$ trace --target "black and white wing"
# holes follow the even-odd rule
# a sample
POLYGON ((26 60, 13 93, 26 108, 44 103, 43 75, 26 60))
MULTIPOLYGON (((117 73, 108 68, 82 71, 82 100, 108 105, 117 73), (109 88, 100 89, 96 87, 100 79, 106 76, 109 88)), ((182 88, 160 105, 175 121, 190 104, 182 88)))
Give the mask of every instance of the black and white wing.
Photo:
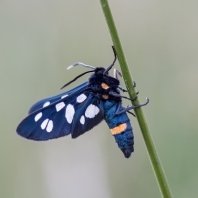
MULTIPOLYGON (((67 135, 71 134, 72 138, 75 138, 89 130, 98 124, 103 120, 104 116, 104 112, 103 105, 102 101, 98 100, 89 89, 82 87, 68 96, 57 101, 57 100, 53 103, 45 107, 40 108, 32 113, 21 122, 17 128, 17 133, 23 137, 33 140, 37 140, 39 141, 57 138, 67 135)), ((35 107, 31 109, 36 109, 35 107)))

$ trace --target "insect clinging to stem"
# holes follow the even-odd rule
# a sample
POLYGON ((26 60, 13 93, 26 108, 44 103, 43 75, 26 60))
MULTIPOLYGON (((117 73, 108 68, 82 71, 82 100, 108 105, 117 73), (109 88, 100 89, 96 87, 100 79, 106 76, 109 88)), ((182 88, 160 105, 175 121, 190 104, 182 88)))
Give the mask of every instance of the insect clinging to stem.
POLYGON ((88 73, 91 73, 88 81, 83 83, 76 87, 68 91, 58 95, 41 100, 32 106, 29 111, 29 115, 21 122, 17 128, 17 133, 23 137, 31 140, 42 141, 57 138, 71 134, 71 138, 76 138, 88 131, 97 125, 103 120, 105 120, 120 149, 121 149, 125 157, 129 158, 134 149, 134 139, 132 127, 129 119, 127 113, 130 113, 134 115, 130 110, 144 106, 149 103, 148 97, 146 103, 136 106, 132 106, 124 108, 122 105, 122 98, 132 100, 131 99, 121 95, 120 91, 126 92, 126 90, 120 87, 120 82, 117 76, 122 76, 120 72, 116 69, 114 69, 114 77, 110 76, 109 72, 115 64, 117 57, 115 50, 113 46, 114 58, 113 63, 106 68, 102 67, 95 67, 79 62, 69 66, 68 70, 75 66, 79 65, 92 69, 79 75, 62 87, 63 88, 70 84, 82 76, 88 73))

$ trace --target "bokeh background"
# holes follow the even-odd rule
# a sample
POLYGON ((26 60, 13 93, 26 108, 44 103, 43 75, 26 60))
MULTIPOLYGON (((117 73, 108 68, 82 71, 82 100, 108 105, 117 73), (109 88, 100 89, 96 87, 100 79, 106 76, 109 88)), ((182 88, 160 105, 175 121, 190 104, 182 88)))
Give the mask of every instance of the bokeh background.
MULTIPOLYGON (((133 125, 135 137, 135 151, 130 159, 126 159, 118 148, 105 122, 77 139, 73 140, 69 137, 62 138, 45 142, 37 142, 29 141, 18 136, 15 131, 18 124, 25 117, 30 106, 38 100, 61 92, 59 88, 78 74, 86 70, 85 68, 75 68, 69 71, 65 70, 66 66, 78 61, 97 66, 108 66, 114 57, 111 48, 112 43, 99 1, 78 1, 58 0, 54 1, 2 0, 0 4, 0 118, 0 198, 77 198, 81 197, 92 198, 130 198, 156 198, 160 197, 159 189, 152 170, 145 146, 136 118, 130 116, 133 125)), ((170 186, 174 197, 181 198, 198 198, 198 161, 197 157, 198 123, 198 27, 197 23, 198 15, 198 1, 177 0, 165 1, 150 0, 144 1, 138 0, 109 1, 123 47, 133 78, 137 83, 137 88, 140 92, 139 99, 143 103, 147 95, 150 99, 150 104, 143 109, 148 124, 170 186)), ((88 77, 83 77, 68 87, 71 88, 86 80, 88 77)), ((124 101, 124 106, 131 103, 124 101)), ((119 68, 118 62, 115 67, 119 68)))

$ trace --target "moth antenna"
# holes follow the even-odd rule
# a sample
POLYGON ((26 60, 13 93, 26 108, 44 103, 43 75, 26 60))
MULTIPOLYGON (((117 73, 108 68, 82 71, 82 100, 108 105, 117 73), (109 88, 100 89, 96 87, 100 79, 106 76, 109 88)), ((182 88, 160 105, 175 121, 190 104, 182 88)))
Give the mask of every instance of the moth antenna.
POLYGON ((113 67, 117 59, 117 56, 116 51, 113 45, 112 47, 114 55, 114 59, 111 65, 109 65, 103 73, 103 74, 107 74, 109 70, 113 67))
POLYGON ((95 69, 95 67, 85 64, 81 62, 77 62, 67 67, 67 71, 68 70, 76 66, 80 65, 88 68, 95 69))
POLYGON ((68 83, 61 87, 61 89, 62 89, 70 84, 75 81, 82 76, 88 73, 92 72, 94 71, 88 71, 86 72, 85 72, 79 75, 72 80, 68 82, 68 83))

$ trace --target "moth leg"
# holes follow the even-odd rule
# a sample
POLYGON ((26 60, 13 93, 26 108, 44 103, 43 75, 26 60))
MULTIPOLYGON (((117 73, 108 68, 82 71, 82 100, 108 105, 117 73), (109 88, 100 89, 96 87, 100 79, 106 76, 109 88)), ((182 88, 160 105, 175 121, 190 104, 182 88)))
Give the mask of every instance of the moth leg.
POLYGON ((119 94, 115 92, 111 91, 110 90, 109 95, 110 95, 115 97, 129 99, 127 100, 133 101, 137 99, 137 95, 135 98, 131 99, 127 97, 123 96, 122 96, 119 94))
MULTIPOLYGON (((120 101, 115 112, 115 115, 118 115, 119 114, 120 106, 121 108, 121 103, 120 101)), ((129 113, 135 117, 136 117, 134 113, 129 111, 126 111, 129 113)))
POLYGON ((115 112, 116 116, 121 106, 121 102, 119 102, 116 110, 115 112))
POLYGON ((119 89, 124 92, 129 92, 127 90, 119 86, 118 89, 119 89))
MULTIPOLYGON (((115 68, 114 69, 114 78, 118 79, 118 74, 121 78, 122 77, 122 73, 120 71, 115 68)), ((124 92, 128 92, 128 91, 120 86, 117 88, 124 92)), ((136 87, 136 83, 137 82, 133 81, 133 86, 136 87)), ((137 93, 139 93, 138 91, 137 93)))
POLYGON ((115 92, 111 91, 110 90, 109 95, 111 95, 115 97, 121 98, 121 95, 115 92))
POLYGON ((122 73, 118 70, 115 68, 114 69, 114 78, 118 79, 118 74, 121 78, 122 77, 122 73))
MULTIPOLYGON (((120 86, 117 88, 124 92, 128 92, 128 91, 120 86)), ((133 81, 133 86, 136 87, 136 83, 137 82, 133 81)), ((138 94, 139 94, 139 90, 138 92, 135 93, 138 94)))
MULTIPOLYGON (((136 87, 136 85, 137 85, 135 81, 133 81, 133 86, 136 87)), ((139 91, 137 91, 136 93, 138 96, 139 92, 139 91)))
POLYGON ((136 117, 134 113, 129 111, 126 112, 134 116, 135 117, 136 117))
POLYGON ((135 106, 131 106, 123 109, 122 111, 114 113, 117 115, 127 112, 132 109, 139 108, 148 104, 149 102, 149 98, 146 98, 147 101, 143 104, 142 104, 135 106))
MULTIPOLYGON (((119 89, 124 92, 129 92, 127 90, 119 86, 118 89, 119 89)), ((139 91, 137 91, 136 94, 137 96, 139 93, 139 91)))

